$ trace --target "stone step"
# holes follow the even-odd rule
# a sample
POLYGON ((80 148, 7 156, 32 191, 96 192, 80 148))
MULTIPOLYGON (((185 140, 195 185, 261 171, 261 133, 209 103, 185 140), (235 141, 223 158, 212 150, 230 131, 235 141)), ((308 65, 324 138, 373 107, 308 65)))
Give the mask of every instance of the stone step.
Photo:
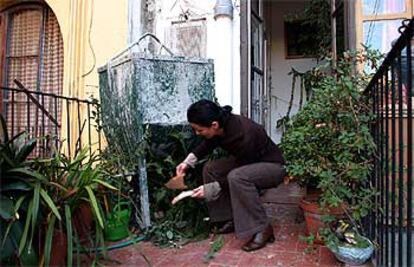
POLYGON ((289 204, 294 204, 292 205, 298 204, 300 200, 304 197, 306 191, 305 189, 300 187, 297 183, 293 183, 285 184, 283 183, 276 188, 267 189, 261 197, 262 201, 266 203, 289 204))

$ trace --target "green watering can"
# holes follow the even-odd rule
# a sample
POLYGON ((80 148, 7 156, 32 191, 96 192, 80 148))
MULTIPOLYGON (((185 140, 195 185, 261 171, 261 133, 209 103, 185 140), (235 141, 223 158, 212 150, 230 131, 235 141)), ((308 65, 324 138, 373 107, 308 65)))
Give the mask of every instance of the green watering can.
POLYGON ((108 214, 104 231, 105 236, 105 240, 110 241, 117 241, 126 238, 129 234, 129 221, 131 214, 131 208, 129 202, 121 202, 115 205, 112 212, 108 214))

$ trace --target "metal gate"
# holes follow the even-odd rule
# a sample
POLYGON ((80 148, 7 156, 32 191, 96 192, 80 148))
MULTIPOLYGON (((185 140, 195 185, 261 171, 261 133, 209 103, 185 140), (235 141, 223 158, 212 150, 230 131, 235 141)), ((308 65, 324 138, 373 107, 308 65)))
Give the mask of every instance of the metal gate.
POLYGON ((375 124, 373 128, 373 133, 377 146, 377 153, 371 183, 379 191, 377 197, 373 200, 376 208, 372 211, 367 221, 367 229, 370 236, 378 245, 375 257, 376 266, 413 266, 413 195, 413 118, 412 114, 413 88, 413 31, 413 20, 407 20, 399 30, 401 34, 376 74, 370 82, 365 92, 370 96, 375 117, 375 124))

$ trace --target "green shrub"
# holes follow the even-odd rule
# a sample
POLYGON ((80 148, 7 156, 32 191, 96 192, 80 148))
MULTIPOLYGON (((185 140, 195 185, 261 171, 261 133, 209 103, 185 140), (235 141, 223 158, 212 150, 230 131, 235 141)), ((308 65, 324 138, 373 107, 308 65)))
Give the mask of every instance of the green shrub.
POLYGON ((373 205, 372 198, 375 193, 369 182, 370 173, 373 167, 373 159, 376 147, 370 132, 370 128, 373 120, 368 101, 363 93, 370 76, 363 72, 356 72, 357 64, 368 63, 375 65, 378 59, 378 53, 368 50, 363 52, 346 52, 342 58, 338 60, 336 68, 331 69, 327 68, 331 62, 312 71, 318 74, 319 78, 313 85, 312 90, 313 94, 309 102, 292 118, 282 139, 281 144, 286 161, 288 174, 296 179, 300 185, 310 188, 317 188, 322 192, 319 201, 322 207, 338 207, 342 205, 346 206, 346 212, 353 222, 360 222, 361 218, 367 215, 373 205))

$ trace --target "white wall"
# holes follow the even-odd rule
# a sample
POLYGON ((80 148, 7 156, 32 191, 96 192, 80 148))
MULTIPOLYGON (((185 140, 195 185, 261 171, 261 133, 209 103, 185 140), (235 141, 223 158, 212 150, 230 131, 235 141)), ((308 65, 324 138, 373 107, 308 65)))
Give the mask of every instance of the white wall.
POLYGON ((229 56, 227 52, 223 51, 223 44, 227 44, 231 43, 232 48, 231 64, 227 67, 219 67, 215 64, 215 76, 222 74, 220 79, 216 79, 216 94, 218 101, 221 105, 232 105, 235 113, 240 113, 240 6, 240 0, 234 0, 234 17, 229 23, 224 20, 214 20, 214 7, 216 0, 153 0, 155 12, 155 34, 163 43, 168 44, 168 40, 166 40, 166 31, 171 24, 171 21, 176 21, 183 10, 190 10, 190 18, 206 18, 206 24, 207 39, 206 50, 206 57, 214 60, 214 62, 229 56), (225 34, 221 30, 224 26, 219 24, 224 22, 231 24, 232 29, 225 34), (220 86, 220 81, 227 85, 231 84, 230 88, 227 86, 220 86), (224 77, 228 77, 228 79, 222 79, 224 77))
MULTIPOLYGON (((270 42, 270 71, 270 80, 267 82, 270 87, 270 93, 271 99, 270 104, 271 108, 270 117, 270 133, 272 138, 276 143, 280 142, 282 132, 276 129, 276 121, 286 115, 291 94, 291 90, 292 76, 288 75, 292 67, 301 72, 306 71, 316 64, 315 59, 285 59, 285 52, 284 27, 284 16, 290 12, 297 10, 301 10, 303 3, 297 2, 282 1, 274 2, 265 2, 266 18, 266 29, 270 42)), ((297 86, 294 97, 294 101, 290 115, 297 113, 300 94, 299 84, 297 80, 297 86)))

